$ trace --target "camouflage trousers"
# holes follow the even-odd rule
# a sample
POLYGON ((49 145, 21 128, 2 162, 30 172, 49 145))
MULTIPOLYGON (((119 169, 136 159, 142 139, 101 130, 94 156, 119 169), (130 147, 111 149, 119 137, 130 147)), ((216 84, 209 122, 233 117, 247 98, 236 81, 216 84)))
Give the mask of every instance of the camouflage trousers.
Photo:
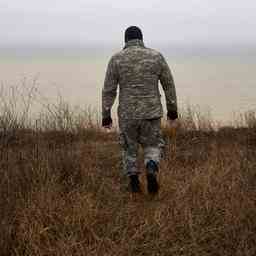
POLYGON ((131 119, 119 120, 120 135, 119 140, 120 145, 122 150, 122 160, 123 170, 124 174, 129 176, 140 173, 137 166, 137 160, 139 145, 141 145, 144 151, 144 164, 146 165, 148 161, 152 160, 156 162, 157 166, 159 164, 163 149, 164 145, 164 142, 162 138, 161 127, 161 118, 157 119, 143 120, 131 119))

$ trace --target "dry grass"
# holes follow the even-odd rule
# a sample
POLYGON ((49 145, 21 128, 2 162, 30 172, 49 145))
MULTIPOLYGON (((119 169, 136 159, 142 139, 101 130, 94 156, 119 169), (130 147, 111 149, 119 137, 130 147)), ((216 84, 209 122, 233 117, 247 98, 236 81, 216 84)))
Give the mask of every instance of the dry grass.
MULTIPOLYGON (((166 139, 169 143, 166 148, 165 157, 162 162, 160 176, 161 190, 158 197, 152 198, 145 193, 133 199, 124 188, 124 182, 120 174, 120 155, 116 133, 103 133, 98 127, 84 126, 77 129, 70 127, 45 126, 41 129, 19 127, 3 130, 0 135, 0 252, 1 256, 10 255, 125 255, 231 255, 252 256, 256 255, 256 129, 251 120, 250 128, 236 128, 228 127, 215 131, 211 129, 193 128, 186 129, 186 120, 184 119, 174 139, 168 128, 163 129, 166 139)), ((145 187, 144 175, 141 179, 145 187)))

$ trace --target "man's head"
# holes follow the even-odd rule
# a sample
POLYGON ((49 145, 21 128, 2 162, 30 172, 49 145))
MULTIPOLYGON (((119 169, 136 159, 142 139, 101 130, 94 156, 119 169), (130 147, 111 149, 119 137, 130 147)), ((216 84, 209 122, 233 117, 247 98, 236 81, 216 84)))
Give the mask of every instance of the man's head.
POLYGON ((143 35, 141 30, 139 30, 141 29, 135 26, 131 26, 127 28, 125 32, 125 43, 126 43, 131 40, 136 39, 143 40, 143 35))

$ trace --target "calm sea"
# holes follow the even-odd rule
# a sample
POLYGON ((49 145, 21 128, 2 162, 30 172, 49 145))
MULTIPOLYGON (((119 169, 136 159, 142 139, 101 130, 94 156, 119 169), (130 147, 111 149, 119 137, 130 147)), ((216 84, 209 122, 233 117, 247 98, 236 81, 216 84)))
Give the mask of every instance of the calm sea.
MULTIPOLYGON (((214 120, 228 121, 233 119, 235 115, 251 110, 256 110, 256 57, 247 54, 231 55, 208 55, 200 56, 184 55, 180 56, 168 54, 165 56, 171 68, 176 85, 179 106, 185 106, 189 104, 193 106, 199 106, 202 111, 210 111, 211 115, 214 120)), ((107 63, 110 56, 111 52, 99 58, 99 55, 87 54, 83 52, 81 55, 77 54, 62 55, 60 54, 35 54, 10 56, 5 54, 0 58, 0 81, 4 87, 8 87, 18 85, 22 83, 29 87, 36 80, 36 85, 43 96, 47 98, 53 98, 60 94, 65 99, 71 103, 77 105, 90 105, 100 109, 101 93, 107 63)))

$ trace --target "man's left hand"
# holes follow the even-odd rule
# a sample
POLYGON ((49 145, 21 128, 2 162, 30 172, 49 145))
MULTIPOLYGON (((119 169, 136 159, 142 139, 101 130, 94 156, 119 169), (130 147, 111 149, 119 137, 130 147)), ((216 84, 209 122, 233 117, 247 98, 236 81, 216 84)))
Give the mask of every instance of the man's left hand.
POLYGON ((107 118, 103 118, 102 121, 102 125, 104 128, 111 129, 112 125, 112 118, 110 117, 105 117, 107 118))

